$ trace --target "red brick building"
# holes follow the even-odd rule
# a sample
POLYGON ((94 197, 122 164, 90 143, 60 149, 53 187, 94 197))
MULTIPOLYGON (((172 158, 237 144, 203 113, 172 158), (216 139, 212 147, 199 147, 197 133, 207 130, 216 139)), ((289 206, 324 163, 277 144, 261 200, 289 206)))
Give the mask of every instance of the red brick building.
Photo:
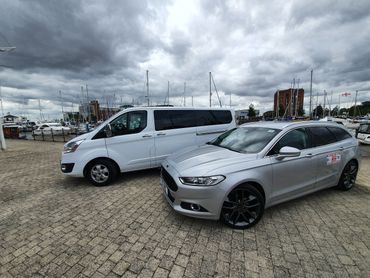
POLYGON ((298 116, 302 116, 303 112, 304 94, 304 89, 300 88, 301 89, 296 89, 288 88, 290 89, 276 91, 275 95, 274 96, 274 115, 276 115, 276 111, 279 106, 280 108, 280 117, 284 115, 285 111, 287 111, 286 112, 285 116, 290 117, 298 116), (278 101, 279 105, 278 107, 277 103, 278 101))

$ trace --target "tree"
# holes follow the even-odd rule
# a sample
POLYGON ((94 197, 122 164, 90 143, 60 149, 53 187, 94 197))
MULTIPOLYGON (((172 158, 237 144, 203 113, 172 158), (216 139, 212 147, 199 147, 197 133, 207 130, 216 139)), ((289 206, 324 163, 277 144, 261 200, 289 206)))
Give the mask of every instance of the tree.
POLYGON ((339 115, 347 115, 348 113, 348 109, 344 108, 341 108, 339 111, 339 115))
POLYGON ((279 117, 285 116, 284 115, 285 111, 283 106, 280 104, 279 107, 279 117))
POLYGON ((297 113, 298 111, 298 116, 304 116, 305 112, 305 109, 304 111, 303 106, 301 106, 299 107, 297 113))
POLYGON ((322 117, 323 115, 323 107, 320 105, 318 105, 313 111, 313 115, 318 117, 322 117))
POLYGON ((251 118, 255 117, 256 116, 256 112, 254 108, 254 105, 252 104, 250 104, 248 112, 248 117, 251 118))
POLYGON ((339 111, 339 107, 337 106, 335 106, 331 111, 331 116, 335 116, 334 115, 338 116, 339 111))

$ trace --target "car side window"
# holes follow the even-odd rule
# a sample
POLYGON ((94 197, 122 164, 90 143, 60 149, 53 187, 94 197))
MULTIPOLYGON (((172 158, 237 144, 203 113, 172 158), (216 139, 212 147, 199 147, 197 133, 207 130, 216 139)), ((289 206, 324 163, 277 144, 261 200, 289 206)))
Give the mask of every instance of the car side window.
POLYGON ((317 147, 333 143, 337 141, 336 137, 331 133, 327 127, 310 127, 308 128, 311 134, 312 142, 313 146, 317 147))
POLYGON ((303 128, 299 128, 289 132, 280 139, 270 151, 267 155, 273 155, 278 154, 281 148, 287 146, 296 148, 300 150, 309 148, 310 146, 310 142, 309 137, 305 129, 303 128))
POLYGON ((110 122, 112 133, 113 136, 117 136, 121 135, 138 133, 145 129, 147 125, 147 112, 145 111, 134 111, 132 112, 124 113, 110 122))
POLYGON ((328 127, 328 129, 329 129, 331 133, 333 133, 337 140, 338 141, 344 140, 348 138, 350 138, 352 137, 348 132, 341 128, 335 127, 328 127))

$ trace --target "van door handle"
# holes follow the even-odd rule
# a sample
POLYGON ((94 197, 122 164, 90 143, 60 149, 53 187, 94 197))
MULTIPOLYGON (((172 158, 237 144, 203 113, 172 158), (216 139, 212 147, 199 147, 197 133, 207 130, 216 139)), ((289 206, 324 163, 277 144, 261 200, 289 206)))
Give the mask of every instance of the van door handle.
POLYGON ((158 133, 157 136, 163 136, 167 134, 164 133, 158 133))
POLYGON ((141 137, 143 138, 149 138, 153 136, 149 134, 148 134, 146 134, 141 137))

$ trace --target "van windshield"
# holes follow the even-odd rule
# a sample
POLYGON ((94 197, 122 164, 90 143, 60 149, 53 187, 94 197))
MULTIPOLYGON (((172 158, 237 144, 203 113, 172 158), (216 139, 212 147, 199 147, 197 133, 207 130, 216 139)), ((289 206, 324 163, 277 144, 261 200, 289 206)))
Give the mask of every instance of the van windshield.
POLYGON ((230 130, 222 134, 218 137, 212 141, 207 144, 209 144, 217 146, 241 153, 257 153, 261 151, 281 130, 277 129, 261 127, 249 127, 241 127, 230 130))

